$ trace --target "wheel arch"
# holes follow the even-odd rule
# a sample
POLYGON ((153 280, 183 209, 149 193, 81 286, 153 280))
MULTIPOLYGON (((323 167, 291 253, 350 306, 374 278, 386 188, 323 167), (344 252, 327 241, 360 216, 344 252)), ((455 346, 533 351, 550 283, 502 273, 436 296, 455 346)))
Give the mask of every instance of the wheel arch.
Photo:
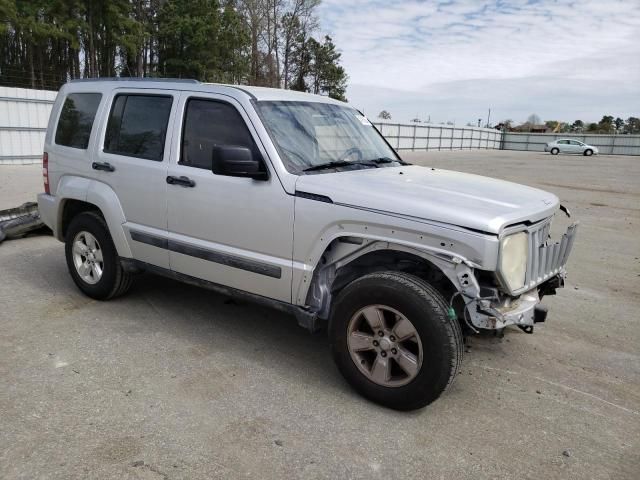
POLYGON ((413 274, 429 283, 448 299, 455 293, 476 284, 472 269, 467 265, 463 258, 450 254, 414 248, 384 240, 373 240, 350 236, 336 238, 327 246, 314 270, 308 288, 301 287, 299 299, 304 294, 304 305, 316 311, 319 318, 325 319, 329 318, 332 299, 339 291, 354 280, 370 273, 382 271, 399 271, 413 274))
POLYGON ((95 212, 104 217, 104 216, 100 209, 95 205, 85 201, 73 198, 63 198, 60 202, 60 213, 58 233, 59 240, 64 241, 66 237, 69 225, 74 218, 81 213, 88 212, 95 212))
POLYGON ((59 240, 64 242, 67 228, 73 218, 80 213, 87 211, 94 211, 99 212, 107 224, 111 236, 119 256, 128 258, 132 257, 131 249, 127 241, 123 226, 126 221, 119 199, 113 189, 104 183, 79 177, 68 177, 62 179, 56 195, 59 199, 57 221, 56 236, 59 240))

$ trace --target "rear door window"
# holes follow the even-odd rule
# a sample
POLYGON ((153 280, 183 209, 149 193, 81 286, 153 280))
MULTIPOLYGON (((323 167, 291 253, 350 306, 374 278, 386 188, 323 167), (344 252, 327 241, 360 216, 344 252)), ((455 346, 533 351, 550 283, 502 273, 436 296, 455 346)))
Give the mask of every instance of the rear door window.
POLYGON ((99 93, 74 93, 67 96, 63 105, 61 113, 59 118, 55 136, 55 143, 64 146, 81 149, 87 149, 95 117, 102 95, 99 93))
POLYGON ((104 152, 162 162, 166 135, 173 98, 170 96, 135 94, 118 94, 114 100, 108 122, 104 148, 104 152))

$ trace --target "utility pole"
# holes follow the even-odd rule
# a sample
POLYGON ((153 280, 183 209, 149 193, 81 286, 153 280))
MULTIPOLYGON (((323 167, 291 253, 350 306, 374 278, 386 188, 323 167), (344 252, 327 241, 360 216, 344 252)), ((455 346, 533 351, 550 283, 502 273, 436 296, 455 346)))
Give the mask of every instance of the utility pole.
POLYGON ((486 128, 490 128, 490 121, 491 109, 489 108, 488 110, 488 114, 486 128))

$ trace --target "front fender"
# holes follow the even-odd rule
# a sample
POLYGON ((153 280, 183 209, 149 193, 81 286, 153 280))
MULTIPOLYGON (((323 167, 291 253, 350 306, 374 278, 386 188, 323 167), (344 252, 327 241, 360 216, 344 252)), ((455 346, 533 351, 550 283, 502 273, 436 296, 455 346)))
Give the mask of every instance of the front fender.
MULTIPOLYGON (((294 230, 294 269, 292 290, 294 301, 299 305, 304 305, 315 272, 328 247, 340 238, 366 243, 366 248, 377 249, 383 248, 401 250, 423 257, 440 268, 455 285, 459 285, 458 274, 462 266, 470 270, 476 268, 493 271, 497 267, 498 244, 497 237, 450 226, 444 226, 429 222, 417 222, 378 213, 297 197, 296 202, 296 210, 294 230)), ((358 245, 354 245, 354 251, 359 250, 358 245)))

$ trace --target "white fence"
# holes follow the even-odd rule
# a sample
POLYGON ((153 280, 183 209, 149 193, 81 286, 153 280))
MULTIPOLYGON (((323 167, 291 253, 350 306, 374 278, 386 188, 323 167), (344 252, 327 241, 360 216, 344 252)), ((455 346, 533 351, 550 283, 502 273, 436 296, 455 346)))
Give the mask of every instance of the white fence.
POLYGON ((404 124, 384 122, 373 123, 392 146, 398 150, 409 150, 416 151, 439 150, 486 149, 499 149, 501 142, 501 132, 494 129, 471 127, 458 127, 446 125, 430 124, 404 124))
MULTIPOLYGON (((387 122, 375 122, 374 124, 392 146, 398 150, 428 151, 433 150, 490 149, 542 151, 546 143, 560 137, 574 138, 598 147, 601 154, 640 155, 640 135, 584 135, 505 133, 492 129, 431 124, 403 124, 387 122)), ((57 92, 4 87, 0 87, 0 164, 15 163, 39 163, 41 159, 45 133, 50 111, 57 92)))
POLYGON ((510 150, 535 151, 544 151, 545 144, 560 138, 571 138, 597 147, 601 154, 632 155, 640 155, 640 135, 603 135, 599 134, 595 135, 583 134, 553 134, 519 133, 509 132, 504 134, 504 138, 503 149, 510 150))
POLYGON ((0 87, 0 164, 15 163, 37 163, 41 161, 45 134, 51 108, 57 92, 51 91, 4 87, 0 87))

